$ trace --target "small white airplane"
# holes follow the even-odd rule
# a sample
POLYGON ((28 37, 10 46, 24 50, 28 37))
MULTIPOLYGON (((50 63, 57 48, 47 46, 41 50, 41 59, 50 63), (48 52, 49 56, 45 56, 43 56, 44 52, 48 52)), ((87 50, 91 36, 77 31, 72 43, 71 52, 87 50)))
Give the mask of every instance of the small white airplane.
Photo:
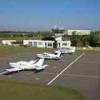
POLYGON ((61 58, 61 52, 60 51, 56 51, 54 54, 50 53, 37 54, 38 59, 39 58, 46 59, 55 59, 56 60, 61 58))
POLYGON ((64 48, 59 48, 58 51, 59 51, 63 54, 67 53, 70 54, 74 53, 76 48, 71 46, 70 47, 64 48))
POLYGON ((14 62, 10 62, 9 65, 13 68, 7 69, 6 70, 8 73, 13 72, 15 72, 23 70, 34 70, 39 71, 44 69, 49 65, 43 65, 44 61, 44 59, 39 59, 38 61, 34 60, 28 61, 30 62, 24 61, 14 62))

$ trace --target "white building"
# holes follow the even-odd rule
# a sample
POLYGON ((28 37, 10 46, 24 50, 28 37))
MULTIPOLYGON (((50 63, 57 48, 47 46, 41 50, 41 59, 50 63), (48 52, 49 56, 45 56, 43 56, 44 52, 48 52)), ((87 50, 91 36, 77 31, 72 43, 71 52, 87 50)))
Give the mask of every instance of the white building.
POLYGON ((71 41, 70 40, 66 41, 64 41, 63 42, 62 37, 56 37, 55 39, 57 42, 57 48, 66 48, 71 46, 71 41))
POLYGON ((23 40, 23 45, 32 46, 32 47, 45 48, 53 48, 53 45, 54 41, 50 41, 38 40, 23 40))
POLYGON ((64 33, 55 33, 55 36, 64 36, 64 33))
POLYGON ((69 41, 57 41, 57 48, 67 48, 71 46, 71 42, 69 41))
POLYGON ((55 37, 55 40, 58 41, 62 41, 62 37, 61 36, 59 37, 55 37))
MULTIPOLYGON (((25 45, 39 48, 54 48, 54 45, 55 41, 51 41, 37 40, 23 40, 23 45, 25 45)), ((71 41, 63 41, 59 38, 57 41, 57 48, 66 48, 71 46, 71 41), (60 40, 59 41, 59 39, 60 39, 60 40)))
POLYGON ((69 29, 67 33, 69 35, 74 35, 72 34, 77 35, 90 35, 91 31, 92 30, 73 30, 69 29))
POLYGON ((1 44, 5 45, 9 45, 10 46, 14 43, 12 42, 16 42, 16 40, 3 40, 2 39, 1 44))
MULTIPOLYGON (((62 37, 55 37, 54 40, 23 40, 23 45, 34 47, 41 48, 66 48, 71 46, 71 41, 64 41, 63 42, 62 37)), ((13 43, 18 41, 16 40, 3 40, 0 42, 4 45, 15 46, 21 46, 19 44, 15 44, 13 43)))

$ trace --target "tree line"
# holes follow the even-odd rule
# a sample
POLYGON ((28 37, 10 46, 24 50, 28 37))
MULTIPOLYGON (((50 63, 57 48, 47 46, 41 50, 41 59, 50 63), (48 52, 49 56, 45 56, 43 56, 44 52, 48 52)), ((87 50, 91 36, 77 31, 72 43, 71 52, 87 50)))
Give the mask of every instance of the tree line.
MULTIPOLYGON (((89 35, 75 35, 74 33, 70 36, 66 35, 62 36, 66 39, 64 40, 69 39, 71 40, 73 46, 88 46, 89 45, 94 47, 99 46, 100 48, 100 31, 94 31, 96 32, 91 32, 91 34, 89 35)), ((8 37, 12 38, 16 37, 20 37, 24 38, 25 37, 29 38, 36 37, 40 37, 42 40, 45 36, 47 38, 52 36, 55 34, 52 32, 20 32, 6 31, 0 31, 0 38, 4 37, 2 38, 8 38, 8 37)))
POLYGON ((73 46, 88 46, 89 45, 95 47, 99 46, 100 48, 100 32, 99 31, 97 32, 91 32, 91 34, 89 35, 78 35, 72 34, 74 35, 70 36, 70 40, 71 40, 73 46))
POLYGON ((0 31, 0 37, 28 37, 41 36, 39 35, 44 36, 48 36, 49 34, 49 36, 53 33, 49 32, 21 32, 7 31, 0 31))

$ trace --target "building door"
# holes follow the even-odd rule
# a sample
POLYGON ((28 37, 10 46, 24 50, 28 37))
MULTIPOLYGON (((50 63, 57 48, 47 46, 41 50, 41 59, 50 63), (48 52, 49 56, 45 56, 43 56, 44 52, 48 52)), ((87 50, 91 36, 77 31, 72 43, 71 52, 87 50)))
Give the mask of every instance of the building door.
POLYGON ((29 42, 29 46, 32 46, 32 42, 29 42))
POLYGON ((47 43, 45 43, 45 48, 47 48, 47 43))
POLYGON ((37 47, 37 42, 34 42, 34 47, 37 47))

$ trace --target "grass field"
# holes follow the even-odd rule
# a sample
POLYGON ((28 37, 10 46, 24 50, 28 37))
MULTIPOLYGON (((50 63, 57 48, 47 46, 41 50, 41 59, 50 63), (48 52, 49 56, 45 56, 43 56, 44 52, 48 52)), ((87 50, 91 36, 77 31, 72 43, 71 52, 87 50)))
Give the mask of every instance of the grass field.
POLYGON ((0 46, 0 54, 1 58, 3 56, 8 56, 18 54, 31 53, 36 53, 39 52, 37 53, 42 52, 50 52, 54 50, 54 49, 40 48, 26 47, 20 47, 6 46, 0 46))
MULTIPOLYGON (((44 52, 52 52, 56 49, 41 48, 25 47, 21 47, 7 46, 0 46, 0 54, 1 58, 3 56, 9 56, 19 54, 32 53, 38 53, 41 52, 39 53, 44 52)), ((76 51, 79 52, 100 52, 100 48, 91 48, 93 49, 85 48, 87 49, 80 48, 76 48, 76 51)))
POLYGON ((52 85, 52 87, 48 86, 36 85, 27 83, 23 83, 11 81, 8 81, 0 80, 0 100, 86 100, 84 96, 83 96, 77 91, 70 88, 57 87, 53 87, 52 85))
POLYGON ((100 51, 100 48, 99 47, 91 48, 93 47, 90 48, 78 47, 76 48, 77 52, 78 50, 85 51, 100 51))

